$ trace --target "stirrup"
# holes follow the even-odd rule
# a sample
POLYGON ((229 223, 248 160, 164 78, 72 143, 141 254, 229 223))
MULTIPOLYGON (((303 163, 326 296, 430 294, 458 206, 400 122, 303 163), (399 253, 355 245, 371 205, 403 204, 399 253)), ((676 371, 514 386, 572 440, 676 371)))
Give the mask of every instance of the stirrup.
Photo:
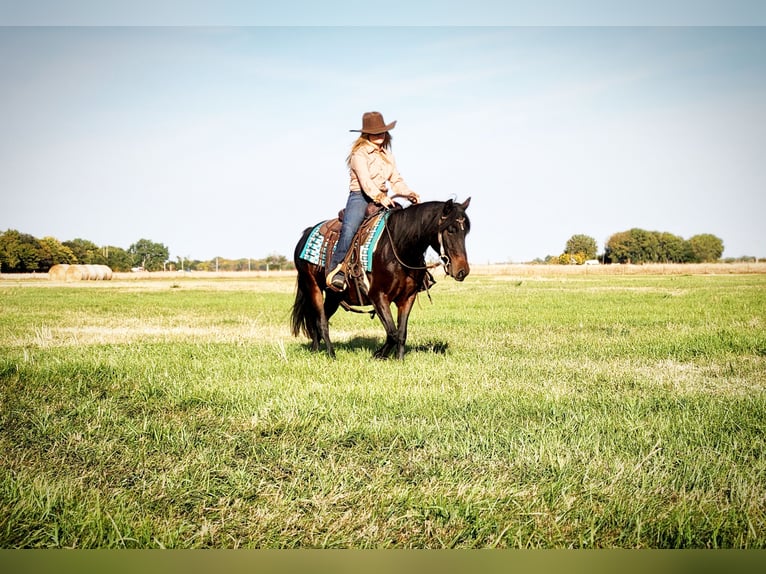
POLYGON ((326 284, 329 289, 340 292, 345 288, 345 274, 343 271, 343 264, 341 263, 327 273, 326 278, 326 284))
POLYGON ((342 291, 345 287, 346 282, 345 275, 343 271, 338 271, 332 278, 329 285, 333 289, 338 291, 342 291))

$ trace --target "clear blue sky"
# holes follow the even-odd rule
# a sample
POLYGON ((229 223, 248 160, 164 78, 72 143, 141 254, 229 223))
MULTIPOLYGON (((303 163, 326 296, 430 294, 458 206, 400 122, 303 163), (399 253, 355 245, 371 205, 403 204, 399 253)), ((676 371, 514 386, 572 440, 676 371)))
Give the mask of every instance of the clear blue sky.
POLYGON ((0 81, 0 228, 66 240, 78 237, 125 248, 142 237, 166 244, 173 258, 262 257, 275 252, 289 257, 303 228, 334 215, 345 202, 348 176, 344 161, 364 111, 380 110, 388 121, 397 120, 393 147, 402 175, 424 200, 472 197, 469 257, 477 263, 529 260, 561 252, 568 237, 579 232, 596 238, 600 251, 610 234, 636 226, 685 236, 710 232, 724 239, 725 256, 766 255, 766 27, 766 11, 755 3, 698 3, 699 11, 668 8, 642 14, 601 11, 566 13, 572 3, 554 2, 562 20, 533 11, 508 11, 517 3, 479 2, 486 10, 461 14, 457 3, 409 3, 409 20, 397 21, 396 11, 376 23, 372 15, 348 16, 352 2, 334 4, 319 15, 313 3, 301 2, 253 11, 261 3, 221 2, 217 12, 201 3, 162 2, 156 10, 109 8, 109 3, 79 1, 82 10, 57 10, 58 3, 0 3, 0 81), (433 12, 437 5, 453 6, 452 12, 433 12), (287 7, 298 4, 308 9, 291 14, 287 7), (50 4, 51 10, 34 12, 39 4, 50 4))

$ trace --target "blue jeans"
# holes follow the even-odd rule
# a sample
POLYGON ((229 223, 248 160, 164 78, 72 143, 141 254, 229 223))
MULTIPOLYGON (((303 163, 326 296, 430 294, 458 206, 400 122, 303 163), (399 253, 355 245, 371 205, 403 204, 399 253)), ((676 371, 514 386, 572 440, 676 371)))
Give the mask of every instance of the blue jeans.
POLYGON ((340 234, 328 271, 332 271, 337 265, 343 261, 352 243, 355 234, 364 219, 368 202, 362 192, 350 192, 347 200, 340 234))

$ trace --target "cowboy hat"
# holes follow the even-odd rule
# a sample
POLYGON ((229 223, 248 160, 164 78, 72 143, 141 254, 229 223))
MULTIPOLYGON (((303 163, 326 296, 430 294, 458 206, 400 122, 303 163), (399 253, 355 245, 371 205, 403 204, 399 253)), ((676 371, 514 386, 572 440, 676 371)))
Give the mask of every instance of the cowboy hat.
POLYGON ((367 112, 363 114, 363 125, 361 129, 355 130, 348 130, 352 132, 358 132, 375 135, 384 133, 394 128, 397 122, 395 121, 387 125, 386 125, 381 113, 373 111, 374 112, 367 112))

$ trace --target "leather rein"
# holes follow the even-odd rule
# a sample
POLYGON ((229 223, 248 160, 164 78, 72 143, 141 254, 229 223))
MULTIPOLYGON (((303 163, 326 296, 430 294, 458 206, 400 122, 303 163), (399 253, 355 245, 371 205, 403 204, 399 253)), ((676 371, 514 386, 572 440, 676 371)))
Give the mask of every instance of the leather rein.
MULTIPOLYGON (((430 264, 423 266, 412 266, 405 263, 399 256, 396 250, 388 225, 388 217, 384 223, 384 226, 388 236, 392 251, 397 262, 402 266, 411 270, 426 270, 443 265, 445 273, 449 274, 450 258, 445 249, 442 235, 445 228, 443 222, 448 218, 443 214, 440 218, 437 236, 440 250, 440 262, 430 264)), ((463 216, 455 219, 462 231, 465 229, 464 225, 465 219, 463 216)))

